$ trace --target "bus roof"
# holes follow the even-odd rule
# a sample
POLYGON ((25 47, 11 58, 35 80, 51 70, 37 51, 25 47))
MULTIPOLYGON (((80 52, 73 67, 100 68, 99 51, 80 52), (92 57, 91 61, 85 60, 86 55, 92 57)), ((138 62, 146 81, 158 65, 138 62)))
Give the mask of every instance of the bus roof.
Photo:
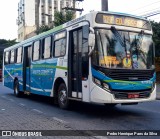
POLYGON ((35 36, 23 41, 12 46, 4 49, 4 51, 7 51, 11 49, 16 48, 23 45, 25 46, 27 44, 34 41, 34 40, 38 40, 36 39, 41 38, 45 36, 55 32, 63 29, 69 25, 72 25, 80 21, 82 21, 87 18, 84 18, 91 15, 96 15, 98 13, 103 13, 108 14, 119 15, 131 17, 143 20, 147 20, 148 21, 146 18, 142 17, 129 14, 125 13, 116 12, 106 11, 94 11, 92 12, 91 12, 87 14, 76 19, 74 19, 61 25, 54 28, 48 31, 47 31, 35 36))

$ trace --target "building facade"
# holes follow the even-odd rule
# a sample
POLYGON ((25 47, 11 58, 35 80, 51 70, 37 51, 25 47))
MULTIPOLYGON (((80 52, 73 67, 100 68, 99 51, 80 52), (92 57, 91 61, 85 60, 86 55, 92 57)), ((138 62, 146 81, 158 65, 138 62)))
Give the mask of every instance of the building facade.
POLYGON ((75 0, 20 0, 20 1, 18 4, 18 16, 17 20, 18 30, 18 41, 22 41, 26 39, 35 35, 35 30, 42 25, 44 25, 53 26, 54 16, 54 12, 57 11, 62 11, 64 7, 73 7, 73 1, 75 0))

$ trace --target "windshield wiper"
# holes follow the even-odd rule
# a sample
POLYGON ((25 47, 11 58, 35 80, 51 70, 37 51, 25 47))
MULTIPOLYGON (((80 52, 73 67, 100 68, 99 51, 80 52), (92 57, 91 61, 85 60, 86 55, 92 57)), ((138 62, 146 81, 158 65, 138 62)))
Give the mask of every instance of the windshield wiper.
POLYGON ((137 44, 139 48, 141 46, 144 34, 144 30, 141 30, 140 34, 139 32, 138 35, 138 39, 136 40, 138 40, 137 44))
POLYGON ((114 26, 111 26, 111 30, 116 37, 119 41, 122 46, 125 46, 125 44, 121 36, 117 30, 114 26))
POLYGON ((137 39, 135 35, 135 43, 137 54, 137 62, 138 60, 139 50, 142 43, 143 38, 144 34, 144 30, 141 30, 140 34, 139 32, 138 35, 137 39))
POLYGON ((127 56, 127 48, 126 41, 128 41, 128 42, 130 46, 130 42, 128 40, 126 40, 125 35, 123 39, 122 37, 114 26, 111 26, 111 30, 116 37, 119 41, 122 47, 123 46, 125 48, 126 58, 127 56))

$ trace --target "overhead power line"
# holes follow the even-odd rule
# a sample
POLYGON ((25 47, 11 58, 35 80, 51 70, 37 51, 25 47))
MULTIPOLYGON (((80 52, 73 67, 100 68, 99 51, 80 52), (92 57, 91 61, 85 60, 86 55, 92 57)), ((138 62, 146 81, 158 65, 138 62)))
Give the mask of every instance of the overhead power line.
POLYGON ((150 13, 148 12, 153 12, 160 9, 160 7, 157 7, 159 8, 149 10, 142 12, 135 14, 138 15, 144 15, 150 13))
POLYGON ((136 9, 132 11, 129 12, 132 12, 137 11, 144 8, 149 6, 160 2, 160 0, 155 2, 154 2, 146 5, 142 7, 136 9))
POLYGON ((160 10, 156 11, 153 12, 149 13, 148 13, 144 15, 140 15, 146 18, 149 17, 154 16, 160 14, 160 10))

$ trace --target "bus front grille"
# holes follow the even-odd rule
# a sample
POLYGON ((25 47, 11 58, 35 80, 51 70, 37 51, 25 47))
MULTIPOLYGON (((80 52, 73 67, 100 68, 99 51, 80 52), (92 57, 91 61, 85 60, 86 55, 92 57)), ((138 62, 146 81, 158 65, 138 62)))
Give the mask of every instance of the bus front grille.
POLYGON ((153 76, 154 72, 152 71, 142 71, 138 70, 140 71, 130 70, 126 71, 120 70, 114 70, 116 71, 112 71, 107 74, 107 76, 111 78, 112 79, 117 80, 132 81, 139 81, 150 80, 153 76))
POLYGON ((144 70, 128 69, 112 69, 96 66, 92 66, 96 69, 94 70, 97 70, 103 73, 108 77, 114 80, 132 81, 140 81, 151 80, 149 79, 153 78, 154 72, 155 72, 154 68, 153 70, 144 70))

